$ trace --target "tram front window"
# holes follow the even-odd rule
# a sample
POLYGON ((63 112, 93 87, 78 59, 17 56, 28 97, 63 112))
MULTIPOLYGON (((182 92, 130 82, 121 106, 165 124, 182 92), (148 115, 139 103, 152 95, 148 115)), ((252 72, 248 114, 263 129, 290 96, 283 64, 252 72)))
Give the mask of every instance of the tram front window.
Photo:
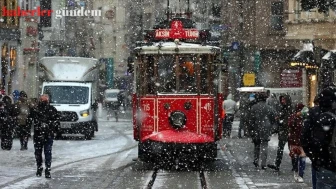
POLYGON ((164 56, 159 58, 158 65, 158 86, 159 84, 158 91, 160 93, 196 93, 196 82, 194 64, 192 57, 181 57, 177 59, 175 56, 164 56))

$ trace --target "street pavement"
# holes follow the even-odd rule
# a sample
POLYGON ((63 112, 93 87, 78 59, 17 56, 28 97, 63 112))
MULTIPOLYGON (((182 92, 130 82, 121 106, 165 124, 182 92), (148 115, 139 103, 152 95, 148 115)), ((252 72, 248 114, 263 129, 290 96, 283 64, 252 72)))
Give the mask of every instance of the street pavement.
MULTIPOLYGON (((304 183, 296 183, 294 179, 293 172, 290 170, 292 169, 291 160, 289 156, 288 145, 286 144, 284 151, 282 162, 279 173, 271 169, 261 170, 254 167, 253 163, 253 152, 254 146, 250 138, 238 138, 238 131, 239 121, 234 121, 233 125, 233 129, 231 138, 227 139, 222 139, 220 142, 220 146, 230 161, 232 172, 236 175, 235 179, 240 186, 240 188, 286 188, 296 189, 307 188, 311 188, 311 164, 308 157, 306 163, 306 168, 304 176, 304 183)), ((269 143, 268 158, 268 164, 273 164, 276 156, 278 140, 277 135, 273 135, 269 143)))
MULTIPOLYGON (((93 140, 89 141, 83 141, 79 139, 70 140, 66 139, 54 142, 53 178, 49 180, 42 178, 37 178, 34 176, 35 168, 35 164, 33 152, 32 141, 29 142, 29 151, 19 151, 19 141, 15 139, 12 151, 1 151, 0 156, 1 161, 0 168, 0 188, 29 188, 33 189, 48 188, 122 188, 145 188, 150 171, 143 168, 141 162, 134 161, 137 157, 137 153, 136 142, 132 140, 131 111, 121 112, 119 122, 115 122, 113 118, 109 120, 106 119, 106 112, 99 109, 99 121, 100 129, 93 140)), ((270 169, 264 170, 256 169, 252 163, 253 159, 253 145, 250 139, 246 138, 239 139, 237 136, 239 121, 234 121, 233 126, 232 138, 226 139, 222 139, 219 143, 218 160, 207 167, 205 174, 208 184, 209 189, 244 188, 285 188, 296 189, 311 188, 310 166, 310 162, 307 161, 304 183, 297 183, 294 181, 290 158, 288 154, 288 148, 286 145, 280 172, 276 172, 270 169)), ((190 188, 189 183, 193 183, 192 178, 196 178, 197 172, 193 173, 188 171, 171 172, 166 170, 161 170, 158 174, 157 179, 152 188, 190 188)), ((273 136, 269 144, 269 154, 268 163, 273 163, 276 155, 277 141, 277 136, 273 136)))

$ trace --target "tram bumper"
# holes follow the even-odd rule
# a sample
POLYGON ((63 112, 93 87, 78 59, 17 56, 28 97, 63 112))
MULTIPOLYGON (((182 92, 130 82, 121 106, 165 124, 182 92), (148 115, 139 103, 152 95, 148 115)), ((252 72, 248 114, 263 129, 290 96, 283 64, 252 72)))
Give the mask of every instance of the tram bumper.
POLYGON ((214 160, 217 156, 217 145, 214 140, 207 136, 189 132, 181 132, 170 131, 166 132, 162 132, 155 135, 152 135, 145 140, 139 143, 139 156, 140 160, 149 162, 150 161, 168 161, 172 160, 177 159, 184 161, 212 160, 214 160), (168 134, 175 134, 173 135, 167 135, 168 134))

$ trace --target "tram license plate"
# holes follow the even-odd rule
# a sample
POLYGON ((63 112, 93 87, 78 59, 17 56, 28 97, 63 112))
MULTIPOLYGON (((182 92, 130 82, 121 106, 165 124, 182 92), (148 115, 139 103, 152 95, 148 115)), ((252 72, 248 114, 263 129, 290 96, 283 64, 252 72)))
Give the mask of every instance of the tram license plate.
POLYGON ((70 123, 62 123, 60 124, 61 128, 71 128, 72 124, 70 123))

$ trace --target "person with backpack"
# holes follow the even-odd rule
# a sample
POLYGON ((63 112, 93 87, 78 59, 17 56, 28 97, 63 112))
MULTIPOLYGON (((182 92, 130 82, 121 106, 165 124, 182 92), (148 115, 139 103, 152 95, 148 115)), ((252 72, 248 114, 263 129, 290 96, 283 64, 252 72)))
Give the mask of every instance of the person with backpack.
POLYGON ((27 98, 27 94, 23 91, 21 91, 20 94, 18 101, 16 103, 20 111, 19 115, 17 116, 18 128, 18 132, 21 146, 20 150, 27 150, 28 148, 28 140, 31 134, 31 128, 29 122, 28 124, 28 119, 29 111, 30 107, 27 98))
POLYGON ((319 103, 318 107, 309 111, 309 114, 307 120, 305 120, 301 138, 302 145, 305 152, 309 158, 312 162, 313 169, 312 170, 312 176, 313 186, 316 178, 316 189, 328 188, 332 189, 336 189, 336 114, 336 86, 331 86, 323 88, 318 97, 319 103), (314 175, 314 171, 315 173, 315 178, 314 175))
POLYGON ((259 157, 261 160, 261 169, 266 169, 266 165, 268 150, 268 143, 272 134, 272 125, 275 121, 275 111, 272 107, 267 105, 266 102, 267 97, 266 94, 256 94, 256 104, 252 105, 249 117, 250 121, 249 134, 251 137, 254 144, 254 159, 253 163, 257 169, 259 166, 259 157))
POLYGON ((294 113, 290 116, 288 125, 289 127, 289 132, 288 143, 290 152, 289 155, 291 157, 292 165, 292 171, 294 171, 294 178, 296 182, 300 182, 301 183, 303 182, 303 178, 306 162, 305 163, 306 157, 306 155, 301 145, 300 140, 303 123, 303 117, 301 112, 304 107, 305 107, 302 103, 298 103, 296 106, 294 113))
POLYGON ((274 171, 279 171, 283 156, 284 147, 288 140, 288 124, 289 118, 292 113, 292 107, 290 95, 286 94, 281 94, 279 97, 280 102, 281 106, 280 113, 279 111, 278 118, 279 122, 278 123, 278 141, 279 139, 276 159, 274 164, 268 164, 267 166, 270 168, 276 170, 274 171))
POLYGON ((35 156, 37 165, 37 169, 36 176, 39 177, 42 175, 43 168, 42 165, 43 160, 42 157, 42 152, 44 149, 45 161, 45 178, 51 178, 51 172, 52 148, 54 136, 59 128, 59 118, 58 113, 55 107, 51 106, 49 103, 49 96, 45 94, 40 97, 37 107, 32 108, 28 117, 31 119, 34 124, 34 133, 33 137, 34 141, 35 156))
MULTIPOLYGON (((303 126, 301 134, 300 142, 302 147, 306 154, 308 158, 310 157, 310 153, 312 145, 311 140, 312 129, 320 114, 319 99, 318 95, 316 95, 314 101, 314 107, 309 108, 308 111, 307 115, 304 115, 304 119, 303 126)), ((311 166, 312 183, 313 189, 316 189, 316 167, 314 161, 312 161, 311 166)))

